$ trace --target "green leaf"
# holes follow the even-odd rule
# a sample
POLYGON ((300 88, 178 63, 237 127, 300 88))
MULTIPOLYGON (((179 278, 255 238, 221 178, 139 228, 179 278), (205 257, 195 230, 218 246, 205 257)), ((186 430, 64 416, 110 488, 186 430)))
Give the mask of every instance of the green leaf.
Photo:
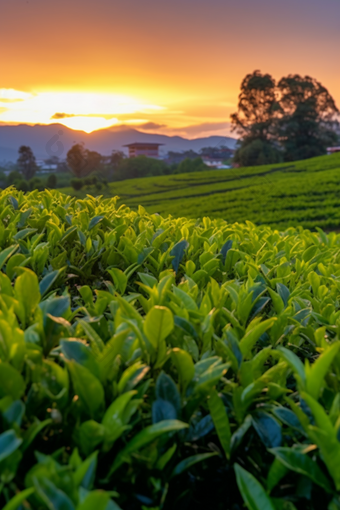
POLYGON ((117 439, 125 429, 125 425, 123 417, 125 409, 133 397, 137 393, 134 389, 132 391, 124 393, 117 398, 115 400, 107 409, 102 420, 102 423, 106 430, 105 436, 107 441, 113 441, 117 439))
POLYGON ((98 451, 95 451, 86 459, 79 465, 74 474, 74 479, 76 486, 80 485, 86 489, 90 490, 92 487, 94 481, 97 464, 98 451))
POLYGON ((281 354, 285 361, 287 362, 298 377, 304 387, 306 383, 306 378, 305 371, 304 367, 300 359, 291 351, 285 348, 285 347, 280 346, 276 348, 281 354))
POLYGON ((59 269, 47 274, 41 281, 39 285, 39 288, 41 296, 43 296, 48 293, 59 276, 63 271, 63 269, 59 269))
POLYGON ((162 306, 154 306, 148 313, 145 320, 144 325, 144 332, 150 342, 156 351, 160 346, 160 345, 171 332, 174 328, 174 321, 172 313, 169 308, 162 306))
POLYGON ((163 372, 158 376, 156 384, 156 394, 157 398, 158 398, 171 403, 176 411, 178 417, 180 413, 181 409, 181 398, 176 385, 171 377, 163 372))
POLYGON ((175 245, 170 252, 170 256, 173 256, 174 258, 172 261, 172 265, 175 272, 177 273, 179 266, 180 263, 184 255, 185 250, 189 247, 189 245, 188 241, 184 240, 182 240, 175 245))
POLYGON ((127 276, 121 270, 117 268, 113 268, 108 270, 108 272, 111 276, 115 285, 119 292, 123 295, 126 289, 127 284, 128 280, 127 276))
POLYGON ((13 367, 8 363, 4 362, 0 363, 0 396, 11 396, 15 400, 19 399, 23 394, 25 390, 25 382, 21 374, 13 367))
POLYGON ((232 248, 233 242, 232 240, 228 240, 222 247, 220 253, 221 253, 222 259, 223 264, 225 264, 226 257, 229 250, 232 248))
POLYGON ((5 506, 2 510, 18 510, 22 503, 30 496, 35 492, 35 488, 31 487, 16 494, 5 506))
POLYGON ((189 469, 194 465, 205 460, 214 456, 218 455, 217 451, 212 453, 210 453, 198 454, 187 458, 178 463, 172 472, 170 478, 172 478, 181 474, 185 471, 189 469))
POLYGON ((330 493, 332 492, 332 488, 331 484, 319 467, 315 461, 311 459, 305 454, 291 448, 281 447, 269 449, 269 450, 281 463, 291 470, 308 477, 315 483, 323 488, 330 493))
POLYGON ((282 436, 281 427, 277 420, 267 413, 262 411, 257 411, 253 413, 252 418, 253 425, 260 438, 266 447, 269 448, 280 446, 282 441, 282 436))
POLYGON ((14 430, 7 430, 9 431, 3 432, 0 436, 0 461, 4 460, 16 450, 18 449, 22 442, 22 439, 18 438, 15 433, 14 430))
POLYGON ((38 278, 36 274, 29 269, 25 268, 21 268, 22 273, 17 278, 14 287, 15 293, 17 298, 24 307, 25 313, 26 323, 28 318, 32 315, 39 303, 41 297, 39 287, 38 278))
POLYGON ((278 458, 275 458, 271 466, 270 467, 267 478, 267 489, 269 493, 272 491, 281 480, 289 471, 289 469, 283 464, 282 464, 278 458))
POLYGON ((243 356, 247 356, 261 336, 265 332, 272 327, 277 318, 273 317, 262 322, 258 324, 256 319, 253 320, 257 322, 256 323, 255 327, 252 322, 248 327, 245 336, 240 340, 239 347, 241 352, 243 356))
POLYGON ((290 292, 288 288, 283 284, 281 283, 277 283, 277 291, 283 302, 285 306, 286 307, 288 303, 289 295, 290 297, 290 292))
POLYGON ((340 348, 340 341, 332 345, 326 350, 320 356, 311 367, 309 372, 307 376, 306 385, 306 390, 313 398, 318 399, 321 388, 324 383, 324 379, 327 374, 329 368, 333 361, 335 357, 338 353, 340 348))
POLYGON ((110 497, 109 493, 104 491, 97 490, 88 494, 84 500, 77 506, 77 510, 107 510, 107 507, 110 497))
POLYGON ((253 475, 241 467, 239 464, 235 463, 234 468, 236 476, 237 484, 245 504, 249 510, 276 510, 270 498, 265 491, 261 484, 257 481, 253 475))
POLYGON ((94 418, 99 417, 103 412, 105 403, 103 386, 97 378, 86 368, 73 361, 68 361, 68 365, 75 391, 78 396, 91 417, 94 418))
POLYGON ((60 341, 60 345, 62 353, 64 354, 65 358, 71 361, 73 360, 86 368, 94 375, 98 378, 100 377, 99 367, 91 351, 91 349, 82 342, 76 339, 65 339, 60 341))
POLYGON ((105 435, 105 427, 93 420, 87 420, 81 424, 79 428, 76 433, 77 441, 82 451, 86 455, 90 455, 94 448, 95 448, 104 441, 105 435))
POLYGON ((84 320, 80 319, 79 322, 92 345, 93 348, 96 354, 100 354, 104 349, 104 343, 100 337, 96 332, 91 326, 89 323, 84 320))
POLYGON ((222 400, 219 396, 216 390, 213 390, 210 395, 208 400, 208 404, 211 416, 214 423, 217 434, 221 443, 223 449, 227 458, 229 458, 230 454, 231 432, 230 428, 229 419, 224 405, 222 400))
POLYGON ((188 352, 178 348, 174 348, 171 353, 171 358, 173 362, 177 369, 179 375, 180 381, 180 385, 184 393, 186 388, 193 378, 195 374, 195 369, 193 361, 191 356, 188 352))
POLYGON ((173 456, 177 448, 177 444, 175 442, 159 459, 156 466, 156 469, 158 469, 161 471, 162 471, 173 456))
POLYGON ((104 218, 104 216, 95 216, 90 220, 88 228, 89 231, 101 222, 104 218))
POLYGON ((19 246, 20 245, 14 245, 7 248, 0 253, 0 270, 2 267, 11 256, 15 253, 19 246))
POLYGON ((108 476, 111 476, 123 463, 128 461, 130 455, 134 452, 142 448, 163 434, 171 432, 175 432, 183 429, 184 428, 188 428, 188 424, 182 422, 177 420, 165 420, 149 426, 144 429, 140 432, 131 440, 127 444, 117 455, 108 476))
POLYGON ((49 510, 75 510, 75 507, 72 502, 66 494, 61 490, 56 487, 47 477, 39 478, 39 480, 35 477, 33 481, 36 491, 43 500, 47 506, 49 510))

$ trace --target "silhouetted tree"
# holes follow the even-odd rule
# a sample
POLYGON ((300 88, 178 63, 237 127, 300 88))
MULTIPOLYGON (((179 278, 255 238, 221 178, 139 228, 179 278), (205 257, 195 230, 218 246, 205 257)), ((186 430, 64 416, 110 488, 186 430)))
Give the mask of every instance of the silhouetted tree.
POLYGON ((274 155, 274 160, 280 160, 281 156, 278 148, 275 142, 275 129, 280 107, 277 96, 276 81, 268 74, 263 74, 257 70, 250 74, 248 74, 242 82, 238 105, 238 112, 231 115, 231 121, 233 128, 240 136, 239 144, 234 157, 235 162, 243 165, 244 156, 243 152, 248 145, 252 143, 252 159, 256 164, 271 163, 274 155), (260 141, 260 143, 253 144, 254 141, 260 141), (268 155, 269 159, 265 159, 268 155))
POLYGON ((18 167, 20 171, 26 180, 30 180, 35 174, 37 168, 36 161, 35 157, 30 147, 26 146, 21 146, 19 149, 19 157, 17 161, 18 167))
POLYGON ((277 117, 277 113, 280 108, 277 98, 276 83, 274 79, 268 74, 262 74, 257 70, 250 74, 248 74, 242 82, 238 105, 238 112, 231 115, 231 122, 234 130, 240 135, 242 139, 260 139, 264 141, 270 140, 272 134, 273 120, 277 117))
POLYGON ((327 146, 337 142, 337 136, 335 130, 336 116, 339 112, 334 100, 325 87, 315 79, 308 76, 302 77, 298 75, 290 75, 281 79, 278 86, 282 116, 278 124, 278 138, 284 150, 284 160, 289 161, 298 160, 325 154, 327 146))
POLYGON ((111 152, 113 153, 112 154, 110 158, 110 162, 111 166, 115 169, 119 166, 122 161, 126 156, 125 156, 124 152, 115 150, 111 152))
POLYGON ((81 177, 86 175, 95 170, 98 170, 101 164, 102 157, 99 153, 95 151, 91 151, 85 148, 83 144, 76 144, 68 151, 66 160, 68 165, 71 170, 77 177, 81 177))

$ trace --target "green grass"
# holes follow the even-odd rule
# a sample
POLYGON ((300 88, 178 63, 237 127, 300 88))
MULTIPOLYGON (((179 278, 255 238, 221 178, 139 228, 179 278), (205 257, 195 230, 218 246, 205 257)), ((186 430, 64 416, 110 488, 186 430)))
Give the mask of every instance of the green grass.
MULTIPOLYGON (((111 183, 109 190, 100 193, 106 196, 119 195, 121 202, 135 209, 141 204, 151 213, 158 213, 164 216, 171 215, 175 217, 185 216, 191 218, 208 216, 212 218, 222 218, 230 222, 243 222, 249 220, 259 225, 264 224, 280 229, 298 225, 312 229, 320 227, 326 230, 337 229, 340 225, 340 153, 297 162, 248 168, 210 171, 196 173, 134 179, 111 183)), ((77 197, 83 197, 88 193, 98 195, 94 188, 77 193, 77 197)), ((64 188, 63 192, 72 194, 72 188, 64 188)))

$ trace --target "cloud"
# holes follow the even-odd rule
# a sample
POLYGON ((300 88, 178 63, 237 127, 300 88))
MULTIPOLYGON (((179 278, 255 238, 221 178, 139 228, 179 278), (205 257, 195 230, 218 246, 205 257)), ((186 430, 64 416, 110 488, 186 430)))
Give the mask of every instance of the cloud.
POLYGON ((0 103, 12 103, 24 101, 32 97, 33 96, 29 93, 24 92, 13 89, 7 89, 3 88, 1 89, 0 90, 0 103))
POLYGON ((217 131, 221 130, 230 129, 230 123, 226 122, 204 122, 206 123, 202 123, 195 125, 191 125, 184 127, 178 128, 174 128, 173 131, 184 132, 188 134, 189 135, 199 135, 199 134, 208 132, 213 131, 217 131))
POLYGON ((81 117, 92 118, 90 117, 97 118, 102 118, 107 120, 111 120, 112 119, 116 120, 116 116, 113 114, 100 114, 102 113, 97 114, 93 113, 89 114, 75 114, 63 113, 57 112, 50 117, 50 119, 56 120, 69 119, 67 118, 81 117))
POLYGON ((161 124, 153 122, 150 121, 136 126, 137 127, 144 130, 156 130, 164 128, 168 127, 167 126, 166 124, 161 124))
POLYGON ((56 113, 50 118, 58 120, 68 118, 74 117, 77 116, 73 114, 61 113, 56 113))

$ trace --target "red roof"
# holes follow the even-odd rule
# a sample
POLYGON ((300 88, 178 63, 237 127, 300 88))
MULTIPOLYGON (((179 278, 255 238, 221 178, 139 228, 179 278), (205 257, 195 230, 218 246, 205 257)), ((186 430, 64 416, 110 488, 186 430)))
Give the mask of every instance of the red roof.
POLYGON ((153 147, 157 148, 162 145, 164 145, 165 144, 158 143, 154 143, 144 142, 146 143, 138 142, 134 142, 136 143, 132 143, 124 145, 124 147, 129 147, 133 148, 133 147, 137 148, 146 147, 153 147))

